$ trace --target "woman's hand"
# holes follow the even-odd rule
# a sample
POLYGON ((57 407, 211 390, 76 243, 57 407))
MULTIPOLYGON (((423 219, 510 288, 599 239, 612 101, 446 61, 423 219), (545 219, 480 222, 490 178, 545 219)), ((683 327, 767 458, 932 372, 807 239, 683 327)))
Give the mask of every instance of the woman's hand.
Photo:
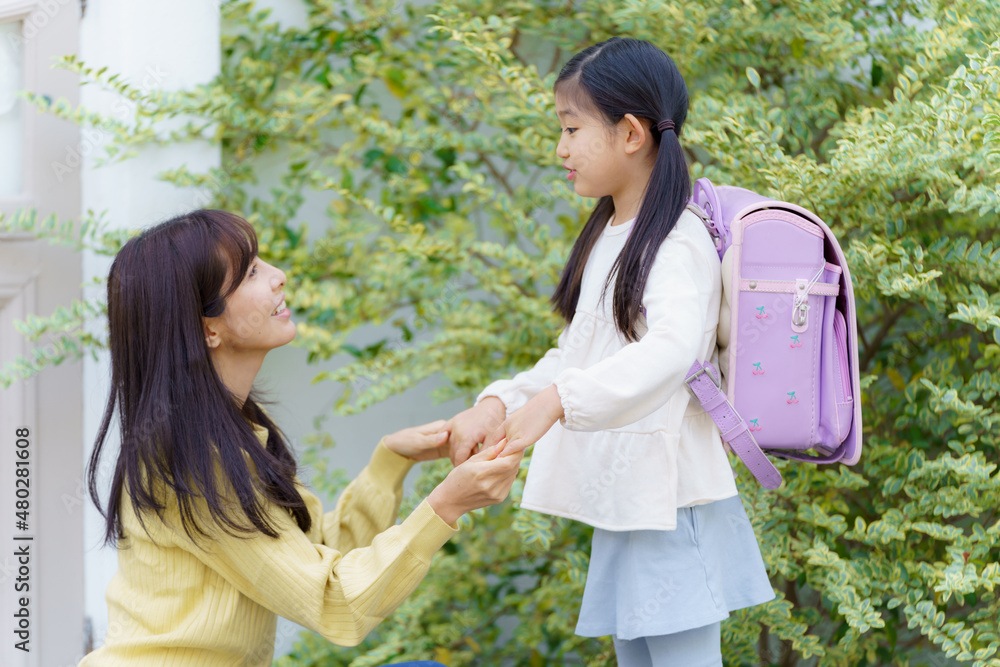
POLYGON ((486 437, 501 424, 506 416, 506 408, 504 404, 499 398, 491 396, 485 398, 475 406, 456 415, 446 423, 445 428, 450 432, 449 443, 449 453, 453 465, 458 466, 469 458, 473 453, 478 445, 483 442, 486 437))
POLYGON ((514 454, 497 458, 501 447, 492 447, 481 451, 453 469, 448 475, 427 497, 427 502, 438 516, 448 524, 454 524, 460 516, 470 511, 499 503, 506 498, 517 475, 522 454, 514 454))
POLYGON ((503 456, 521 453, 536 442, 558 421, 565 415, 558 392, 555 385, 551 385, 530 400, 521 408, 515 411, 492 432, 483 443, 484 450, 492 447, 506 438, 506 444, 502 452, 503 456))
POLYGON ((449 433, 444 420, 438 420, 427 424, 403 429, 383 438, 382 443, 390 450, 400 455, 415 461, 425 461, 445 457, 449 454, 448 443, 449 433))

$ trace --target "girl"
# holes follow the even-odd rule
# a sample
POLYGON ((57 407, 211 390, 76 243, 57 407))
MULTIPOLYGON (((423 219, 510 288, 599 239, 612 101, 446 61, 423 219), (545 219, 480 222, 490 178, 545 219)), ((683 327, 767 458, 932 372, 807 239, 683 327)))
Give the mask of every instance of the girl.
POLYGON ((583 50, 566 64, 555 84, 556 112, 563 130, 556 150, 578 195, 600 199, 575 244, 552 300, 567 323, 557 343, 532 369, 486 387, 475 406, 449 421, 452 461, 462 463, 480 441, 488 448, 506 437, 505 453, 519 453, 537 441, 524 490, 522 507, 582 521, 594 526, 591 560, 576 633, 585 636, 612 635, 621 666, 721 665, 720 623, 732 610, 766 602, 774 597, 717 428, 682 384, 693 360, 714 357, 721 296, 721 274, 714 244, 700 220, 685 208, 691 190, 680 138, 689 102, 685 84, 672 59, 646 41, 615 38, 583 50))
POLYGON ((485 452, 456 467, 400 525, 394 525, 402 497, 402 481, 414 462, 448 455, 443 421, 403 430, 381 439, 364 471, 344 491, 335 509, 324 514, 320 500, 297 482, 295 457, 280 430, 260 407, 251 389, 267 351, 292 341, 297 330, 284 299, 285 273, 258 258, 254 228, 233 213, 201 210, 167 221, 128 241, 115 258, 107 281, 111 391, 89 468, 89 491, 105 518, 105 542, 119 545, 119 570, 108 587, 109 627, 104 646, 81 661, 85 666, 146 665, 271 665, 278 614, 341 644, 356 645, 415 588, 427 571, 431 558, 456 530, 453 524, 463 513, 503 500, 515 478, 519 461, 485 452), (121 438, 106 511, 97 497, 100 459, 116 409, 121 438))

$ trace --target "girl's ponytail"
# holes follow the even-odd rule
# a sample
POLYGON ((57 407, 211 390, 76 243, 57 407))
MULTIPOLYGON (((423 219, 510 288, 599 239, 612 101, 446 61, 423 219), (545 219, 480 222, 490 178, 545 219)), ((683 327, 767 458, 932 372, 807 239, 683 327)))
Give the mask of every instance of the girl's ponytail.
POLYGON ((673 228, 689 200, 691 187, 686 159, 678 137, 673 128, 660 132, 654 123, 651 129, 654 137, 660 139, 657 155, 646 192, 628 241, 613 266, 610 275, 616 276, 613 303, 613 310, 616 326, 628 342, 638 340, 636 326, 640 312, 642 295, 659 247, 673 228))
MULTIPOLYGON (((613 38, 581 51, 566 64, 555 84, 556 89, 585 99, 582 107, 596 108, 610 127, 629 114, 649 121, 651 137, 658 145, 657 156, 643 200, 629 237, 610 272, 606 289, 614 275, 613 311, 617 330, 629 341, 638 340, 637 325, 640 315, 642 295, 657 252, 683 211, 690 196, 691 185, 685 157, 678 138, 687 116, 688 96, 686 85, 674 62, 661 50, 648 42, 625 38, 613 38)), ((602 197, 577 240, 552 299, 555 309, 570 323, 574 317, 586 260, 614 209, 612 197, 602 197)))

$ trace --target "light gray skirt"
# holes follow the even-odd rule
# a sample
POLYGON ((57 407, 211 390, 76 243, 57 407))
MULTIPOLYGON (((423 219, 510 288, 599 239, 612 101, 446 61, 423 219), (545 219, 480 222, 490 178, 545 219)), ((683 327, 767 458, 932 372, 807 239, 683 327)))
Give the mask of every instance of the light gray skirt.
POLYGON ((708 504, 678 509, 676 530, 613 532, 595 528, 589 569, 576 634, 582 636, 615 636, 625 639, 671 634, 721 621, 734 610, 767 602, 775 597, 767 576, 756 538, 740 498, 737 496, 708 504))

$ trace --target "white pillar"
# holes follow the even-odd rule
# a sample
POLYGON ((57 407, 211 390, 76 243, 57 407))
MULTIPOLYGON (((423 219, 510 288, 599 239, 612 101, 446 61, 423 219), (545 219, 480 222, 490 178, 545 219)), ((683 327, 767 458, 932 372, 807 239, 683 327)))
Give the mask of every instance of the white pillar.
MULTIPOLYGON (((211 80, 220 70, 220 21, 218 3, 214 0, 101 0, 88 3, 81 27, 81 59, 89 68, 107 67, 143 89, 183 90, 211 80)), ((101 152, 95 147, 108 139, 92 129, 83 132, 82 210, 107 211, 109 221, 117 228, 141 228, 204 204, 203 193, 179 188, 157 180, 156 173, 183 165, 198 173, 220 165, 220 149, 202 142, 143 149, 139 156, 122 163, 95 168, 94 163, 101 152)), ((94 649, 103 643, 108 624, 105 590, 117 568, 116 552, 100 545, 103 534, 103 519, 89 502, 84 522, 85 611, 91 622, 94 649)), ((90 455, 108 395, 110 371, 107 354, 95 361, 87 359, 84 365, 84 465, 90 455)), ((83 106, 123 120, 132 112, 132 102, 87 85, 80 94, 83 106)), ((107 274, 110 260, 87 252, 83 261, 84 281, 107 274)), ((104 288, 86 287, 85 298, 102 297, 104 288)), ((115 455, 113 448, 105 453, 105 463, 110 465, 115 455)))

